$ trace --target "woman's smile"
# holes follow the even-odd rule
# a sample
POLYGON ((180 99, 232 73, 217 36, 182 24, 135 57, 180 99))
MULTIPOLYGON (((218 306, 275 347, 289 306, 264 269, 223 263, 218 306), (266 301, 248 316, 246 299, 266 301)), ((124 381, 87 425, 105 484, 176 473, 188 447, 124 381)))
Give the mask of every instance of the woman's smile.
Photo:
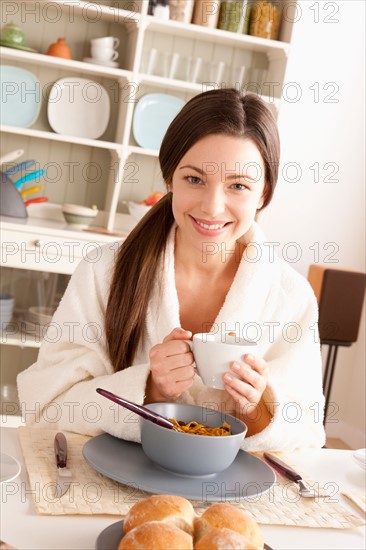
POLYGON ((215 236, 223 234, 226 229, 230 226, 232 222, 228 221, 212 220, 211 221, 198 218, 193 216, 189 214, 190 219, 191 217, 193 227, 195 228, 197 232, 203 235, 208 236, 215 236))

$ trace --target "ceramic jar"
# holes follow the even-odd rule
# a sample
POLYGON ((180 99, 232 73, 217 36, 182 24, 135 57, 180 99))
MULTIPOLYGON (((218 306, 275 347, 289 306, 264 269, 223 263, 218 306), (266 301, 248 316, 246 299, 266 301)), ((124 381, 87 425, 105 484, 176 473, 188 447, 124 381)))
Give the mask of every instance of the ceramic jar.
POLYGON ((58 38, 57 42, 50 45, 47 52, 47 55, 68 59, 72 59, 70 48, 65 44, 65 39, 63 38, 58 38))

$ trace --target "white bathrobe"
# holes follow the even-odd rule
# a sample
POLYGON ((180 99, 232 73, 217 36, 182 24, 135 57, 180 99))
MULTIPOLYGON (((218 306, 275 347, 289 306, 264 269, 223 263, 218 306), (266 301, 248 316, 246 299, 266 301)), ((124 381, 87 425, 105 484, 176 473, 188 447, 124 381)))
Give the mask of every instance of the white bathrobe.
MULTIPOLYGON (((96 435, 104 431, 123 439, 140 441, 139 417, 97 394, 95 388, 102 387, 139 404, 144 402, 146 383, 149 373, 149 350, 180 324, 179 307, 174 275, 174 228, 167 243, 165 256, 161 261, 161 270, 156 279, 148 308, 144 335, 132 366, 120 372, 114 372, 107 353, 104 330, 104 319, 114 262, 118 249, 115 244, 102 247, 98 258, 92 257, 82 260, 74 273, 42 343, 37 362, 18 375, 18 389, 23 412, 27 424, 96 435)), ((320 347, 317 330, 317 303, 309 283, 291 267, 273 254, 273 249, 255 222, 245 238, 247 245, 234 280, 211 331, 234 331, 244 337, 256 340, 258 344, 256 353, 267 361, 269 369, 269 380, 263 397, 274 418, 262 432, 244 439, 243 449, 248 451, 273 450, 289 450, 308 447, 321 447, 324 443, 323 414, 324 400, 322 392, 320 347)), ((193 385, 179 398, 180 402, 204 405, 226 411, 232 410, 232 401, 226 391, 207 388, 196 373, 193 385)))

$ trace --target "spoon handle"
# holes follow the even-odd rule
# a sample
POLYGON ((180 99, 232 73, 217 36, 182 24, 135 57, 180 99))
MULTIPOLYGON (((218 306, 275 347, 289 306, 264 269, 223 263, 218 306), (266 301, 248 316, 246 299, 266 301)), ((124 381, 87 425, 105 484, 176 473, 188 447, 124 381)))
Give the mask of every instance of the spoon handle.
POLYGON ((138 405, 118 396, 113 393, 101 388, 97 388, 96 391, 101 395, 121 406, 141 416, 147 420, 151 421, 163 427, 170 429, 174 429, 174 424, 168 419, 159 415, 156 413, 140 405, 138 405))

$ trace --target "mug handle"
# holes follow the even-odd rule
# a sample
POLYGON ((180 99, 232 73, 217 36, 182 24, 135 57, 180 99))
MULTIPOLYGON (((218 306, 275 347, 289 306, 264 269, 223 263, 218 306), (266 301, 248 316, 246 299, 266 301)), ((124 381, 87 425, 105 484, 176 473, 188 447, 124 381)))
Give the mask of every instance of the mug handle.
MULTIPOLYGON (((191 352, 192 350, 192 354, 193 352, 193 341, 191 340, 183 340, 189 345, 191 352)), ((194 369, 197 374, 198 372, 198 370, 196 364, 195 364, 194 369)), ((194 355, 193 355, 194 361, 195 363, 195 360, 194 355)))
POLYGON ((193 350, 193 341, 191 340, 184 340, 189 346, 191 350, 192 352, 193 350))
POLYGON ((120 40, 116 37, 114 37, 114 44, 113 48, 115 49, 116 47, 117 49, 120 43, 120 40))
POLYGON ((116 51, 115 50, 112 56, 111 61, 113 61, 117 60, 118 56, 119 58, 119 53, 116 51))

